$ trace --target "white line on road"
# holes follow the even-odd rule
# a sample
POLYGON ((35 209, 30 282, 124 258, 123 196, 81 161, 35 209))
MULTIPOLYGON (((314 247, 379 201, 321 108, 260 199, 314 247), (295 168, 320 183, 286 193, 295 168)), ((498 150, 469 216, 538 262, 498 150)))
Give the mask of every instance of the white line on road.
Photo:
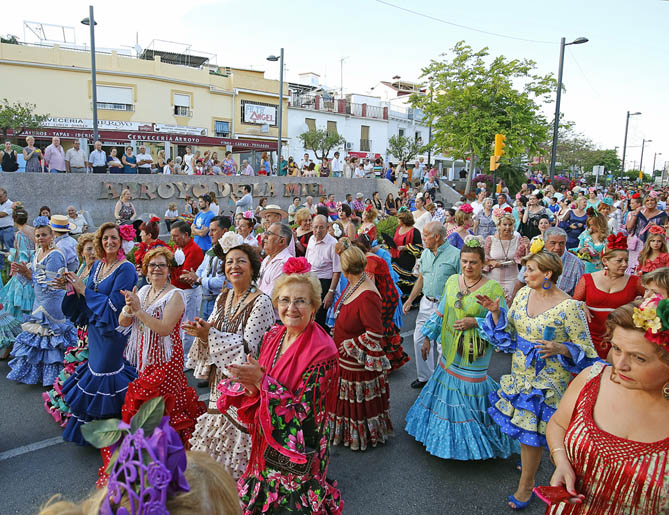
POLYGON ((55 437, 22 446, 0 453, 0 461, 6 460, 12 458, 31 452, 59 444, 64 442, 63 437, 55 437))

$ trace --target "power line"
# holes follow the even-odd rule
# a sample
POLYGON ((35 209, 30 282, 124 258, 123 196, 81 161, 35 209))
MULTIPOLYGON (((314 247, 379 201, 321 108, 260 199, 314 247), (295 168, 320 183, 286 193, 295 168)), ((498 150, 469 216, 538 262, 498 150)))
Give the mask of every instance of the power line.
POLYGON ((601 97, 598 91, 592 84, 577 60, 571 49, 568 49, 571 58, 579 69, 585 80, 595 94, 598 102, 601 102, 601 97))
POLYGON ((546 41, 536 40, 512 36, 488 31, 451 22, 447 20, 413 10, 397 5, 391 3, 384 0, 374 0, 377 2, 393 8, 401 10, 417 16, 423 17, 435 21, 460 28, 494 36, 526 42, 555 45, 555 41, 546 41))

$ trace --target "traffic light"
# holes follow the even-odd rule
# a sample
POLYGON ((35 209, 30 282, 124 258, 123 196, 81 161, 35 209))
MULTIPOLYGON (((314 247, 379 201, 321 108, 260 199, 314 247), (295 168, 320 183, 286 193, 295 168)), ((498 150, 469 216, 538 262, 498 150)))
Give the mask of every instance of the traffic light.
POLYGON ((496 171, 499 166, 499 159, 501 159, 497 156, 493 155, 490 158, 490 171, 496 171))
POLYGON ((494 171, 498 169, 499 165, 500 158, 504 153, 504 147, 507 145, 503 142, 507 139, 503 134, 496 134, 495 137, 494 150, 493 154, 490 158, 490 171, 494 171))

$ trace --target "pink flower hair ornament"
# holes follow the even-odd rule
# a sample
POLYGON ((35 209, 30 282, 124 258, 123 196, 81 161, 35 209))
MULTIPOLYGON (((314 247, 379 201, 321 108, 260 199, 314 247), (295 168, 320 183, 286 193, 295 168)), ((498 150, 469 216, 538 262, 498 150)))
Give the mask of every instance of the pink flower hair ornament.
POLYGON ((245 211, 242 216, 246 219, 253 219, 254 217, 253 212, 249 210, 250 211, 245 211))
POLYGON ((126 224, 120 226, 119 230, 122 241, 131 241, 135 239, 136 235, 135 229, 132 225, 126 224))
POLYGON ((307 260, 303 257, 296 258, 292 257, 287 260, 282 269, 284 274, 305 274, 311 271, 311 266, 307 260))
POLYGON ((466 203, 464 204, 462 204, 459 208, 459 210, 467 214, 472 214, 473 212, 473 208, 470 204, 466 203))

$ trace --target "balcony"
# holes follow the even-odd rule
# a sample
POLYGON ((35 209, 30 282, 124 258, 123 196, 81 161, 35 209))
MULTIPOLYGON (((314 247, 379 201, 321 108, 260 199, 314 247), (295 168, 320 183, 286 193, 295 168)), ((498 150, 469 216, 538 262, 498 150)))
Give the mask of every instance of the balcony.
POLYGON ((98 110, 102 110, 125 111, 134 111, 134 105, 132 104, 108 103, 110 102, 97 102, 97 106, 98 110))
POLYGON ((192 117, 192 110, 189 108, 185 106, 174 106, 174 116, 192 117))
POLYGON ((376 106, 366 104, 353 103, 343 99, 335 99, 330 95, 314 95, 310 94, 298 95, 293 94, 290 98, 290 107, 302 108, 316 111, 329 112, 365 118, 384 120, 388 120, 388 107, 376 106))
POLYGON ((360 145, 359 150, 362 152, 370 152, 372 141, 367 139, 361 139, 360 141, 360 145))

